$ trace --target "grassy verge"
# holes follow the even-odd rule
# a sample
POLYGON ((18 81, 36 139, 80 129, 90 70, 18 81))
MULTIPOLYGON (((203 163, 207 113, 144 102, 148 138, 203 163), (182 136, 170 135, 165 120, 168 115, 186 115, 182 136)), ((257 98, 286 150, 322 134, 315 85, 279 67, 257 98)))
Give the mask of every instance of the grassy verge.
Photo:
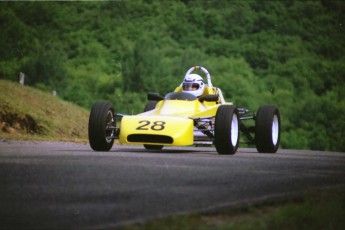
POLYGON ((12 82, 0 80, 0 139, 7 139, 34 140, 77 141, 87 141, 88 111, 70 103, 64 101, 45 92, 12 82))
POLYGON ((164 230, 188 230, 192 229, 209 230, 252 230, 250 229, 261 230, 271 229, 288 230, 294 229, 305 230, 317 230, 335 229, 340 230, 345 229, 345 188, 338 188, 325 191, 319 191, 307 192, 301 199, 283 203, 264 204, 257 206, 253 206, 238 210, 232 210, 222 211, 217 213, 168 217, 138 225, 126 226, 121 230, 153 230, 157 229, 164 230))

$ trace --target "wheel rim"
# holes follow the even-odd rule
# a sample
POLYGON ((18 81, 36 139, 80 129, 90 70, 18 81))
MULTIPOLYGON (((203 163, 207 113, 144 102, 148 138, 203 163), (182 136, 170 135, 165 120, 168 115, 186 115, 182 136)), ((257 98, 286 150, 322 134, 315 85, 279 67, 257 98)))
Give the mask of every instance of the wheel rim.
POLYGON ((232 118, 231 127, 231 142, 233 146, 236 146, 238 139, 238 123, 237 114, 234 113, 232 118))
POLYGON ((274 115, 272 125, 272 140, 274 145, 276 145, 278 143, 279 133, 279 121, 277 115, 274 115))
POLYGON ((106 142, 109 143, 113 140, 114 133, 115 131, 112 127, 113 122, 114 124, 114 117, 112 111, 109 110, 107 113, 106 120, 106 134, 105 132, 106 142))

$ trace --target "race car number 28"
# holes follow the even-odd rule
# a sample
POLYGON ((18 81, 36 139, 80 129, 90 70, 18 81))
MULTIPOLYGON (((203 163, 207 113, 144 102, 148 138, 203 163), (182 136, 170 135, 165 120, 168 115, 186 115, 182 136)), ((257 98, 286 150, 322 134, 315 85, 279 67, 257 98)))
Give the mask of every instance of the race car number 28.
POLYGON ((150 129, 155 131, 159 131, 164 129, 165 127, 166 122, 162 121, 155 121, 151 123, 150 121, 146 120, 143 120, 139 121, 139 124, 142 124, 135 129, 138 130, 148 130, 150 129))

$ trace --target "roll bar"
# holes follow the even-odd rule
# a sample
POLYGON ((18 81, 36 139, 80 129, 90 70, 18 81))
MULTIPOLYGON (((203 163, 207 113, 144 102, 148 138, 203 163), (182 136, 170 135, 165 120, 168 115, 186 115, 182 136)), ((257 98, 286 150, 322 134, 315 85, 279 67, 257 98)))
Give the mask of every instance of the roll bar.
POLYGON ((207 79, 207 83, 209 87, 213 87, 211 80, 211 77, 208 71, 204 67, 200 66, 195 66, 193 67, 192 67, 186 72, 185 77, 186 77, 194 71, 199 70, 200 70, 204 73, 205 73, 207 79))

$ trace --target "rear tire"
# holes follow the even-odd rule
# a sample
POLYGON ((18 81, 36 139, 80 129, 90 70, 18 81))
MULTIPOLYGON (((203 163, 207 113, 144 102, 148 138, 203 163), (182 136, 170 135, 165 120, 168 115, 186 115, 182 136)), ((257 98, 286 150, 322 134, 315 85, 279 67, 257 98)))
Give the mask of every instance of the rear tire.
POLYGON ((92 149, 96 151, 109 151, 112 147, 114 142, 115 128, 109 128, 109 124, 115 127, 115 112, 114 108, 112 104, 108 102, 96 102, 93 106, 90 113, 88 130, 89 142, 92 149))
MULTIPOLYGON (((153 110, 156 107, 157 103, 156 101, 150 101, 145 105, 144 112, 145 112, 153 110)), ((160 150, 165 146, 161 145, 154 145, 144 144, 145 149, 150 150, 160 150)))
POLYGON ((155 101, 150 101, 145 105, 144 112, 145 112, 155 109, 157 102, 155 101))
POLYGON ((218 109, 216 113, 215 122, 215 138, 214 142, 216 149, 219 154, 227 154, 231 155, 236 153, 239 143, 239 118, 237 108, 231 105, 221 105, 218 109))
POLYGON ((276 153, 279 147, 280 139, 280 114, 278 108, 272 105, 264 105, 259 108, 256 115, 255 124, 255 142, 258 152, 263 153, 276 153))

